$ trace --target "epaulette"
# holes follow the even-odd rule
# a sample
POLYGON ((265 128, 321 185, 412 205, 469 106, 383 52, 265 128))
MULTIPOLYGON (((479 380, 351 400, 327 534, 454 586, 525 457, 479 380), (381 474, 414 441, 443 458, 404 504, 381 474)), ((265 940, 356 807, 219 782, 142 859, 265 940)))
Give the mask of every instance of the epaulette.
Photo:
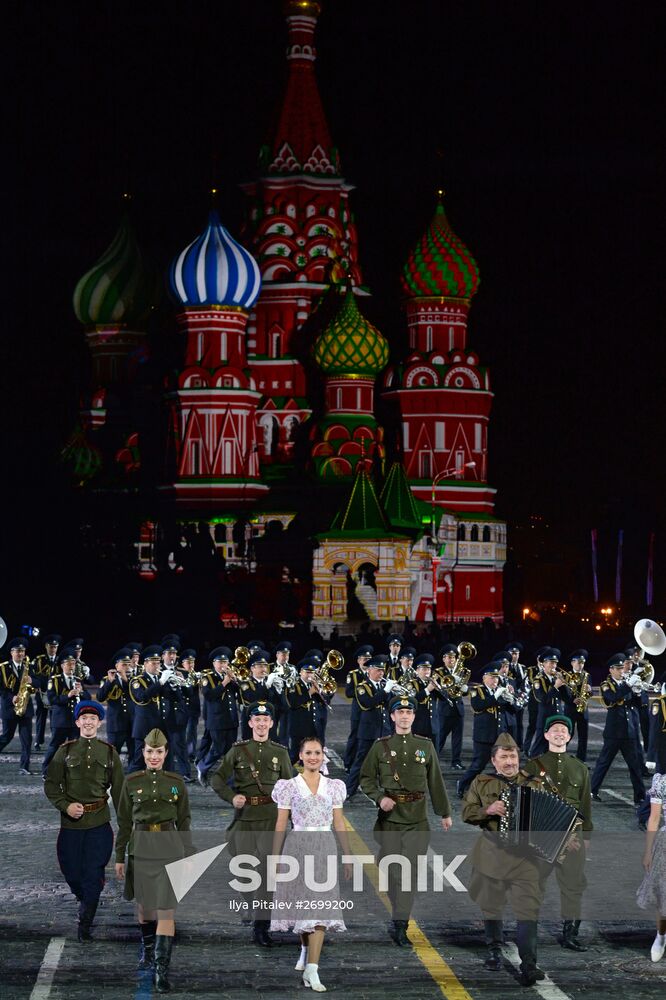
POLYGON ((102 744, 108 746, 114 746, 111 743, 98 737, 97 736, 97 741, 102 744))
POLYGON ((62 746, 66 746, 75 743, 79 742, 78 738, 74 739, 67 740, 60 745, 62 746))
POLYGON ((432 742, 432 740, 428 737, 427 737, 417 734, 412 733, 411 735, 416 739, 420 739, 427 742, 432 742))
POLYGON ((144 775, 145 773, 145 768, 144 770, 133 772, 126 775, 126 780, 128 781, 144 775))
POLYGON ((485 774, 479 774, 475 780, 478 782, 487 782, 496 778, 497 778, 497 775, 485 774))
POLYGON ((163 770, 162 773, 167 776, 171 778, 175 778, 179 779, 183 782, 183 777, 180 773, 163 770))
POLYGON ((237 746, 246 745, 251 741, 249 740, 241 740, 234 743, 233 746, 237 746))
POLYGON ((377 739, 377 742, 383 742, 388 740, 395 734, 391 734, 377 739))

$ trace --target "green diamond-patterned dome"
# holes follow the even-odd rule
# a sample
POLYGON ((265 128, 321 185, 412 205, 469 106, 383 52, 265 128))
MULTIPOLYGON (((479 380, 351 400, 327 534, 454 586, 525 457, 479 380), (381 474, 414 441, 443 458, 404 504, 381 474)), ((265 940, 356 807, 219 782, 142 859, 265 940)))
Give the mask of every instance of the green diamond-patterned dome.
POLYGON ((478 267, 470 251, 454 232, 449 223, 441 200, 430 225, 409 255, 404 267, 401 279, 403 290, 408 297, 447 297, 471 299, 477 291, 479 283, 479 272, 478 267))
POLYGON ((353 291, 350 287, 347 292, 341 307, 327 327, 315 342, 313 349, 315 360, 324 373, 331 376, 342 375, 359 375, 374 377, 386 366, 389 354, 388 343, 381 333, 367 320, 359 312, 353 291))

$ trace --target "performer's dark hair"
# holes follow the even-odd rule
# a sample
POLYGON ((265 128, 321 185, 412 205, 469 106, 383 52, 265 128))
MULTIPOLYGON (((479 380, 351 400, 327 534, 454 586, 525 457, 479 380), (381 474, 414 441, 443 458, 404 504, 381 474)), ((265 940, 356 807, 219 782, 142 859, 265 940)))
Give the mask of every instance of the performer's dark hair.
POLYGON ((305 744, 311 742, 317 742, 321 747, 323 752, 324 746, 322 741, 315 733, 302 739, 299 745, 299 754, 301 750, 302 751, 305 744))

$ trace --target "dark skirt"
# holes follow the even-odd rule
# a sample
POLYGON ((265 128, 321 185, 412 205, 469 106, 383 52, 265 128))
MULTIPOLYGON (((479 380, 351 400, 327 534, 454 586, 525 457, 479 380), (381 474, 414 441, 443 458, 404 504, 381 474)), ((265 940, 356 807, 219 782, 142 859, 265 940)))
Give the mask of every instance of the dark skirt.
POLYGON ((164 831, 152 832, 135 830, 128 859, 124 888, 124 899, 135 900, 147 911, 159 909, 175 909, 177 901, 165 866, 186 856, 182 835, 177 831, 164 831))

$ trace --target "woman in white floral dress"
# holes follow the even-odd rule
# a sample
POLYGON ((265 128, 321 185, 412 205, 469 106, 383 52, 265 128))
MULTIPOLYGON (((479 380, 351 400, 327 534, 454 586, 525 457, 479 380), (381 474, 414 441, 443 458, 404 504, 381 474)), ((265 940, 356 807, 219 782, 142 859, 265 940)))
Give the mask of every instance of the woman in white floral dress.
POLYGON ((659 828, 662 811, 666 822, 666 774, 655 774, 650 789, 651 811, 647 826, 647 833, 643 864, 645 875, 637 893, 638 905, 645 909, 654 908, 657 913, 657 934, 651 948, 651 960, 657 963, 663 956, 666 950, 666 827, 659 828))
MULTIPOLYGON (((302 741, 299 752, 304 772, 291 780, 277 780, 271 795, 278 806, 273 855, 281 854, 290 813, 293 827, 283 851, 301 859, 310 853, 314 858, 314 873, 317 883, 323 882, 327 874, 328 858, 337 854, 334 830, 340 841, 344 854, 350 854, 342 812, 346 789, 344 781, 328 778, 325 772, 325 758, 323 746, 315 736, 302 741)), ((295 902, 309 899, 313 895, 304 891, 302 877, 292 882, 278 882, 274 900, 276 914, 290 913, 288 917, 278 916, 271 921, 271 931, 293 931, 301 936, 301 954, 295 969, 303 972, 303 985, 323 993, 327 988, 319 981, 318 968, 326 930, 345 931, 345 924, 336 908, 337 898, 335 892, 326 894, 326 902, 333 904, 328 911, 336 916, 324 920, 317 912, 308 914, 303 908, 295 910, 295 902), (280 904, 291 904, 290 908, 280 908, 280 904)), ((345 867, 345 878, 351 877, 351 865, 345 867)))

